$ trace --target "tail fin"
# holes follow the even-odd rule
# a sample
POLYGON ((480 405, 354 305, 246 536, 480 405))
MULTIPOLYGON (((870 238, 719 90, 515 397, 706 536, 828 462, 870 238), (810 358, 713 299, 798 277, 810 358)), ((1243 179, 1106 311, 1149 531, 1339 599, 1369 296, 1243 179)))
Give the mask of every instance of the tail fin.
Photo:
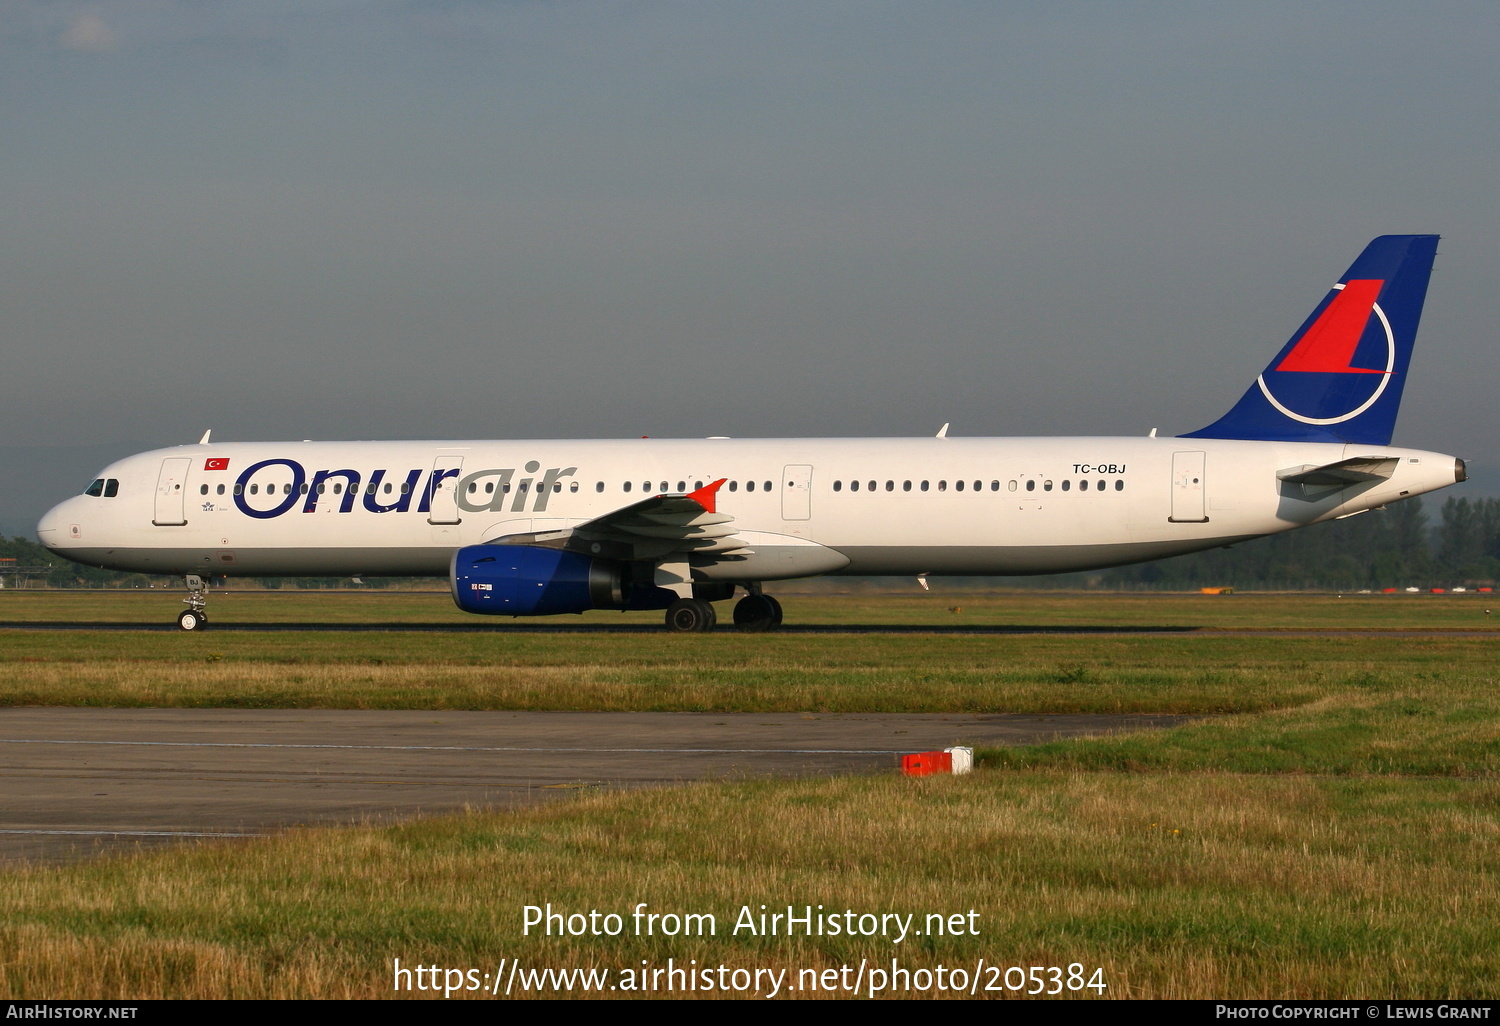
POLYGON ((1372 241, 1235 406, 1215 423, 1183 437, 1388 444, 1391 438, 1439 238, 1435 235, 1382 236, 1372 241))

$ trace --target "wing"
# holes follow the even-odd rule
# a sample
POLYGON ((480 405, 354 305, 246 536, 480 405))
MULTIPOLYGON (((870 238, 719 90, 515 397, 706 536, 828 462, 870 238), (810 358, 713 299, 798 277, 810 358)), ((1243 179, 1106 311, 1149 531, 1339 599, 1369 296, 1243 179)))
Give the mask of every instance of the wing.
POLYGON ((722 478, 694 491, 680 494, 665 493, 652 496, 575 526, 526 534, 509 535, 493 539, 493 543, 552 547, 616 560, 663 562, 710 554, 715 561, 743 559, 752 552, 737 535, 733 516, 716 510, 716 493, 726 480, 722 478))

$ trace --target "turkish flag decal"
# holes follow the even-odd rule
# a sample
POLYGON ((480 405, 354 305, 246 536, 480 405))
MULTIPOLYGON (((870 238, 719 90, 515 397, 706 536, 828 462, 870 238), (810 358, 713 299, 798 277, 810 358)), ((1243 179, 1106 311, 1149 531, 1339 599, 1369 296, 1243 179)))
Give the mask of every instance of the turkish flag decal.
POLYGON ((229 458, 210 458, 205 461, 204 471, 223 471, 229 468, 229 458))

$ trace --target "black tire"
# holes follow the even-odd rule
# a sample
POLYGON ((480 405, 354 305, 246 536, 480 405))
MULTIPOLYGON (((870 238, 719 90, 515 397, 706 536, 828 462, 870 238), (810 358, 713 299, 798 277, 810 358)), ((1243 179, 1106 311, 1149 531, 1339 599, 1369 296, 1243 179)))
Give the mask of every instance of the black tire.
POLYGON ((782 617, 781 607, 778 601, 771 596, 750 594, 741 599, 734 608, 734 623, 740 631, 748 633, 773 631, 780 625, 782 617))
POLYGON ((665 622, 667 629, 676 632, 708 632, 714 628, 716 621, 716 613, 711 603, 696 599, 678 599, 671 604, 666 611, 665 622))
POLYGON ((188 609, 181 612, 177 619, 179 629, 186 631, 196 631, 204 629, 207 625, 207 618, 199 611, 188 609))

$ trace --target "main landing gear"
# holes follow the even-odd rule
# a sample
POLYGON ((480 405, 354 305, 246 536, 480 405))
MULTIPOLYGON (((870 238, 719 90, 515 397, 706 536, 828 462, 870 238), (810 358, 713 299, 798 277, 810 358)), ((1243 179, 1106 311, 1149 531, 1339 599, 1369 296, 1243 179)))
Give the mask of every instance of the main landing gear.
POLYGON ((733 616, 736 627, 742 632, 767 632, 775 630, 781 625, 783 614, 781 605, 778 600, 771 596, 755 592, 747 595, 735 605, 733 616))
POLYGON ((669 630, 679 632, 707 632, 712 630, 716 623, 716 613, 712 604, 702 599, 689 598, 676 600, 667 608, 665 622, 669 630))
POLYGON ((181 612, 177 619, 178 626, 185 631, 195 631, 204 629, 208 623, 206 612, 206 597, 207 591, 205 583, 199 575, 189 574, 184 578, 189 594, 183 601, 190 607, 181 612))
MULTIPOLYGON (((782 623, 782 606, 774 597, 760 593, 758 585, 753 585, 751 592, 734 605, 733 620, 736 628, 742 632, 768 632, 777 629, 782 623)), ((694 598, 680 598, 673 602, 666 611, 665 624, 668 630, 679 632, 709 632, 715 628, 717 617, 713 605, 706 600, 694 598)))

